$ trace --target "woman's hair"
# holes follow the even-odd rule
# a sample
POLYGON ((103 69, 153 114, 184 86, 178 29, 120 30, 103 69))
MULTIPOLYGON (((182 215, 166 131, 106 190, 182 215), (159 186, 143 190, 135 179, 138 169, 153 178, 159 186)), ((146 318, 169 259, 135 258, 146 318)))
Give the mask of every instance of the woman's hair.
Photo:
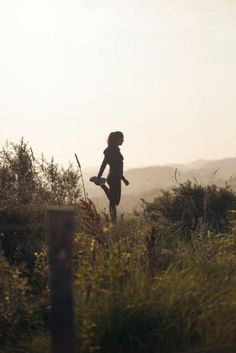
POLYGON ((117 146, 118 142, 118 139, 121 137, 123 137, 123 133, 121 131, 117 131, 115 132, 111 132, 108 137, 107 142, 107 143, 109 147, 112 146, 117 146))

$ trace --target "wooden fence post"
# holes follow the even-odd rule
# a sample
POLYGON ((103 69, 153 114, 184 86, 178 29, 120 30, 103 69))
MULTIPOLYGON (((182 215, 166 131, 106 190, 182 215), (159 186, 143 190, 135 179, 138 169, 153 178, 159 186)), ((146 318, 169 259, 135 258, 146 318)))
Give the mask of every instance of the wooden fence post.
POLYGON ((48 250, 50 269, 50 287, 51 323, 52 345, 53 353, 74 353, 74 318, 73 313, 72 272, 72 248, 74 221, 74 208, 70 207, 50 207, 48 210, 48 250))

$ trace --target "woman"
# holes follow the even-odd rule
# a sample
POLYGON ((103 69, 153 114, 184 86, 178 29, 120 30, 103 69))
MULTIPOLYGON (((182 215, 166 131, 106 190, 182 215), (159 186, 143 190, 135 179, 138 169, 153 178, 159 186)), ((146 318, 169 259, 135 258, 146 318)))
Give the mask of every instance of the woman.
POLYGON ((117 217, 116 206, 118 206, 120 201, 121 195, 121 179, 126 185, 130 185, 128 181, 123 175, 123 157, 118 146, 122 145, 124 138, 123 133, 119 131, 115 132, 111 132, 107 140, 108 146, 104 151, 104 157, 97 177, 90 178, 90 181, 94 182, 97 185, 101 186, 109 200, 109 209, 112 222, 115 222, 117 217), (107 179, 102 178, 103 172, 108 164, 110 168, 109 173, 107 179), (105 186, 106 181, 110 187, 105 186))

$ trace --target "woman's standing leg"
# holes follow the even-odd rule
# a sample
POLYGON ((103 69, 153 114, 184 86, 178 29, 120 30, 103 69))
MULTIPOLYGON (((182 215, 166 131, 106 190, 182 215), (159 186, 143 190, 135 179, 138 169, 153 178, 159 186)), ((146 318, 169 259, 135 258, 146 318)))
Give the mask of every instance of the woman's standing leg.
POLYGON ((110 202, 109 209, 112 222, 115 223, 117 219, 117 211, 116 207, 119 204, 121 195, 121 180, 117 178, 109 178, 108 183, 109 183, 110 191, 110 199, 109 197, 110 202))
POLYGON ((113 223, 115 222, 117 217, 116 206, 113 200, 113 197, 111 197, 111 189, 109 189, 106 185, 102 185, 101 187, 104 191, 109 201, 109 211, 111 218, 111 219, 113 223))

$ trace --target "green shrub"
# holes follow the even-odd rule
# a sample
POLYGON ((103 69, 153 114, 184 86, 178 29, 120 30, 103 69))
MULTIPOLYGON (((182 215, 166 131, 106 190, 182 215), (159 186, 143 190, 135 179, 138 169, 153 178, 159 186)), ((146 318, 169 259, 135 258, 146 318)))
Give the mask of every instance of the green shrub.
POLYGON ((22 275, 23 269, 16 266, 11 266, 1 252, 0 255, 0 343, 1 341, 0 350, 1 352, 5 352, 6 346, 15 342, 20 337, 24 337, 29 329, 32 306, 32 300, 30 292, 30 287, 25 276, 22 275))
POLYGON ((152 221, 159 223, 163 223, 175 225, 176 229, 181 229, 181 232, 185 231, 189 234, 203 224, 206 224, 209 230, 220 232, 227 231, 229 228, 230 222, 230 211, 236 207, 236 196, 232 190, 227 186, 223 188, 218 187, 215 185, 201 186, 200 184, 188 182, 181 184, 170 191, 163 191, 161 196, 154 199, 154 201, 149 203, 144 201, 144 214, 152 221))
POLYGON ((79 201, 80 191, 79 183, 80 177, 79 172, 70 166, 66 169, 62 168, 55 164, 53 158, 49 163, 43 158, 39 161, 35 159, 32 149, 22 139, 19 144, 9 143, 0 151, 0 227, 1 241, 4 252, 8 259, 15 262, 23 261, 32 267, 35 252, 39 251, 44 241, 45 215, 46 209, 49 204, 75 204, 79 201))

